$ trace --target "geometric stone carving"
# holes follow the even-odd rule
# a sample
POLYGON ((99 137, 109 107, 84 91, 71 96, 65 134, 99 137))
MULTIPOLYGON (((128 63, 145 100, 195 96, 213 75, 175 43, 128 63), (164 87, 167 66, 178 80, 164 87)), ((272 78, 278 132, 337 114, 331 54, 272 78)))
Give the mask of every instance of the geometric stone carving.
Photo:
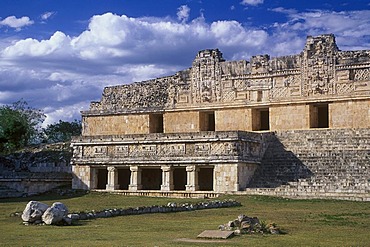
POLYGON ((219 104, 234 103, 240 104, 246 102, 253 104, 266 101, 277 102, 282 99, 287 100, 302 100, 320 97, 322 98, 357 93, 357 86, 361 92, 358 93, 363 95, 365 90, 369 91, 367 84, 350 85, 354 81, 360 81, 365 83, 370 80, 370 51, 340 51, 336 45, 334 35, 321 35, 316 37, 309 36, 304 49, 300 54, 281 57, 271 58, 267 55, 254 55, 249 62, 244 60, 238 61, 225 61, 219 49, 211 49, 200 51, 195 58, 190 69, 179 71, 174 75, 142 82, 105 88, 100 102, 91 102, 90 111, 83 112, 83 116, 99 113, 110 112, 145 111, 152 111, 156 109, 162 109, 192 106, 215 106, 219 104), (343 83, 348 85, 337 85, 343 83), (261 92, 259 96, 257 92, 261 92))
POLYGON ((336 91, 338 95, 343 95, 348 94, 354 91, 354 83, 347 83, 345 84, 337 84, 337 89, 336 91))
MULTIPOLYGON (((81 164, 86 162, 88 163, 93 161, 97 163, 103 160, 108 160, 123 163, 130 163, 131 159, 144 158, 148 161, 149 160, 155 161, 172 157, 178 159, 185 159, 189 161, 196 158, 209 159, 214 159, 214 157, 223 157, 238 156, 244 160, 253 159, 260 154, 261 150, 260 142, 255 136, 251 136, 250 140, 239 141, 237 136, 233 137, 236 140, 224 140, 220 137, 217 141, 212 139, 213 134, 198 134, 194 133, 191 138, 192 143, 186 143, 189 137, 185 134, 179 134, 182 137, 175 143, 169 143, 166 137, 157 137, 160 142, 144 144, 130 143, 125 145, 112 143, 108 145, 89 143, 88 139, 80 138, 73 143, 73 147, 77 149, 82 148, 84 151, 81 156, 73 156, 73 162, 81 164), (201 141, 200 137, 207 138, 208 142, 201 141), (254 147, 254 154, 249 148, 254 147), (97 153, 93 151, 100 151, 97 153)), ((224 132, 217 132, 220 135, 224 132)))
POLYGON ((210 143, 201 143, 199 144, 195 144, 195 153, 198 154, 209 154, 211 149, 210 143))
POLYGON ((129 150, 128 145, 119 145, 115 146, 115 153, 119 156, 128 156, 129 154, 129 150))
POLYGON ((366 68, 368 69, 357 69, 353 71, 354 73, 354 80, 357 81, 363 81, 368 80, 366 81, 370 80, 370 68, 366 68))
POLYGON ((326 36, 312 37, 308 37, 307 42, 305 48, 303 52, 302 69, 302 95, 308 97, 318 95, 316 94, 323 95, 333 94, 335 93, 334 89, 335 85, 334 79, 336 59, 336 53, 339 51, 335 43, 335 39, 333 35, 328 35, 326 36))

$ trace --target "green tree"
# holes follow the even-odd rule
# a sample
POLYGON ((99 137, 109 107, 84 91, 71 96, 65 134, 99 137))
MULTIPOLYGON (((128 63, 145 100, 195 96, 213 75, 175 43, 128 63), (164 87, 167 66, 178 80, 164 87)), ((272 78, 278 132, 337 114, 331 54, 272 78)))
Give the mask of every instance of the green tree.
POLYGON ((51 143, 62 142, 66 142, 71 140, 72 136, 77 136, 81 134, 81 121, 75 120, 72 122, 68 122, 60 120, 59 121, 59 122, 54 124, 50 124, 45 128, 43 130, 43 136, 44 142, 51 143))
POLYGON ((45 117, 44 113, 40 110, 29 107, 26 101, 22 100, 16 102, 11 105, 0 106, 0 152, 4 153, 10 152, 16 150, 25 146, 29 144, 37 138, 39 132, 41 123, 44 121, 45 117))

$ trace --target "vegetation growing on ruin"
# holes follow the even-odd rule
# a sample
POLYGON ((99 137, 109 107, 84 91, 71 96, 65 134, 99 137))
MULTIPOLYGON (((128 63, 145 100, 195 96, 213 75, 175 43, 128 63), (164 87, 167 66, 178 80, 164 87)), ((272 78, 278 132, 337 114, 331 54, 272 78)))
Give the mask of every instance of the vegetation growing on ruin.
POLYGON ((24 226, 20 217, 10 216, 13 212, 21 212, 29 200, 37 200, 50 204, 57 201, 65 203, 72 212, 98 210, 110 208, 115 208, 157 205, 164 205, 170 202, 193 202, 204 201, 204 199, 174 199, 164 198, 134 197, 94 192, 86 194, 63 195, 51 194, 30 198, 4 199, 0 200, 0 246, 43 246, 52 244, 54 246, 370 246, 370 208, 368 202, 362 202, 327 200, 294 200, 271 197, 253 196, 225 196, 219 199, 232 198, 242 203, 242 207, 225 208, 162 214, 148 214, 117 217, 83 221, 79 221, 71 226, 24 226), (287 234, 281 235, 249 235, 237 236, 227 240, 207 241, 201 242, 195 237, 204 230, 216 230, 219 225, 234 219, 240 214, 257 217, 268 223, 276 223, 287 234))

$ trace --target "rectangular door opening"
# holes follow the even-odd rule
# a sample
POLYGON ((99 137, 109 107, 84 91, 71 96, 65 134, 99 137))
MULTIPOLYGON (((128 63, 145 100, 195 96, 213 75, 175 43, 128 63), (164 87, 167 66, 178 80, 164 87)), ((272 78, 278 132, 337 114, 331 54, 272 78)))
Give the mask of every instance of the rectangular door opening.
POLYGON ((173 176, 174 190, 185 190, 186 188, 187 179, 187 175, 186 168, 184 167, 175 167, 173 171, 173 176))
POLYGON ((96 178, 97 178, 96 189, 106 189, 107 181, 108 183, 108 172, 106 168, 99 168, 97 169, 96 170, 97 175, 96 178))
POLYGON ((252 112, 252 130, 256 131, 269 130, 270 130, 269 112, 269 108, 264 108, 262 109, 253 109, 252 112))
POLYGON ((149 132, 152 133, 163 133, 163 114, 150 114, 149 117, 149 132))
POLYGON ((213 111, 211 112, 200 112, 199 117, 199 121, 200 131, 215 131, 215 115, 213 111))
POLYGON ((143 168, 141 173, 142 185, 142 189, 145 190, 160 190, 162 182, 162 171, 159 167, 157 168, 153 168, 143 168))
POLYGON ((122 190, 128 190, 130 182, 130 177, 131 173, 129 168, 125 168, 121 169, 118 169, 118 179, 119 189, 122 190))
POLYGON ((198 174, 198 178, 199 190, 202 191, 213 191, 214 168, 212 167, 206 167, 204 168, 200 168, 198 174))
POLYGON ((310 108, 310 128, 329 128, 329 105, 327 104, 319 104, 317 105, 311 105, 310 108))

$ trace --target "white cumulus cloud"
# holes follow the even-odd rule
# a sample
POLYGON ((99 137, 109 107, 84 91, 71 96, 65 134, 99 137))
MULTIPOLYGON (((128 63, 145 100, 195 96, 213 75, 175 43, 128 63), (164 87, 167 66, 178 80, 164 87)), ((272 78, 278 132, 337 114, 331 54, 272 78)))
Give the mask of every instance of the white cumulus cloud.
POLYGON ((24 16, 20 18, 18 18, 14 16, 10 16, 0 21, 0 26, 7 26, 13 28, 17 30, 20 30, 22 27, 31 25, 35 22, 29 19, 31 18, 24 16))
POLYGON ((10 57, 29 56, 34 57, 45 56, 58 51, 61 51, 61 53, 64 53, 68 47, 70 40, 70 38, 61 32, 57 31, 47 40, 43 40, 39 41, 35 39, 29 38, 16 42, 15 44, 4 49, 2 53, 4 57, 10 57))

